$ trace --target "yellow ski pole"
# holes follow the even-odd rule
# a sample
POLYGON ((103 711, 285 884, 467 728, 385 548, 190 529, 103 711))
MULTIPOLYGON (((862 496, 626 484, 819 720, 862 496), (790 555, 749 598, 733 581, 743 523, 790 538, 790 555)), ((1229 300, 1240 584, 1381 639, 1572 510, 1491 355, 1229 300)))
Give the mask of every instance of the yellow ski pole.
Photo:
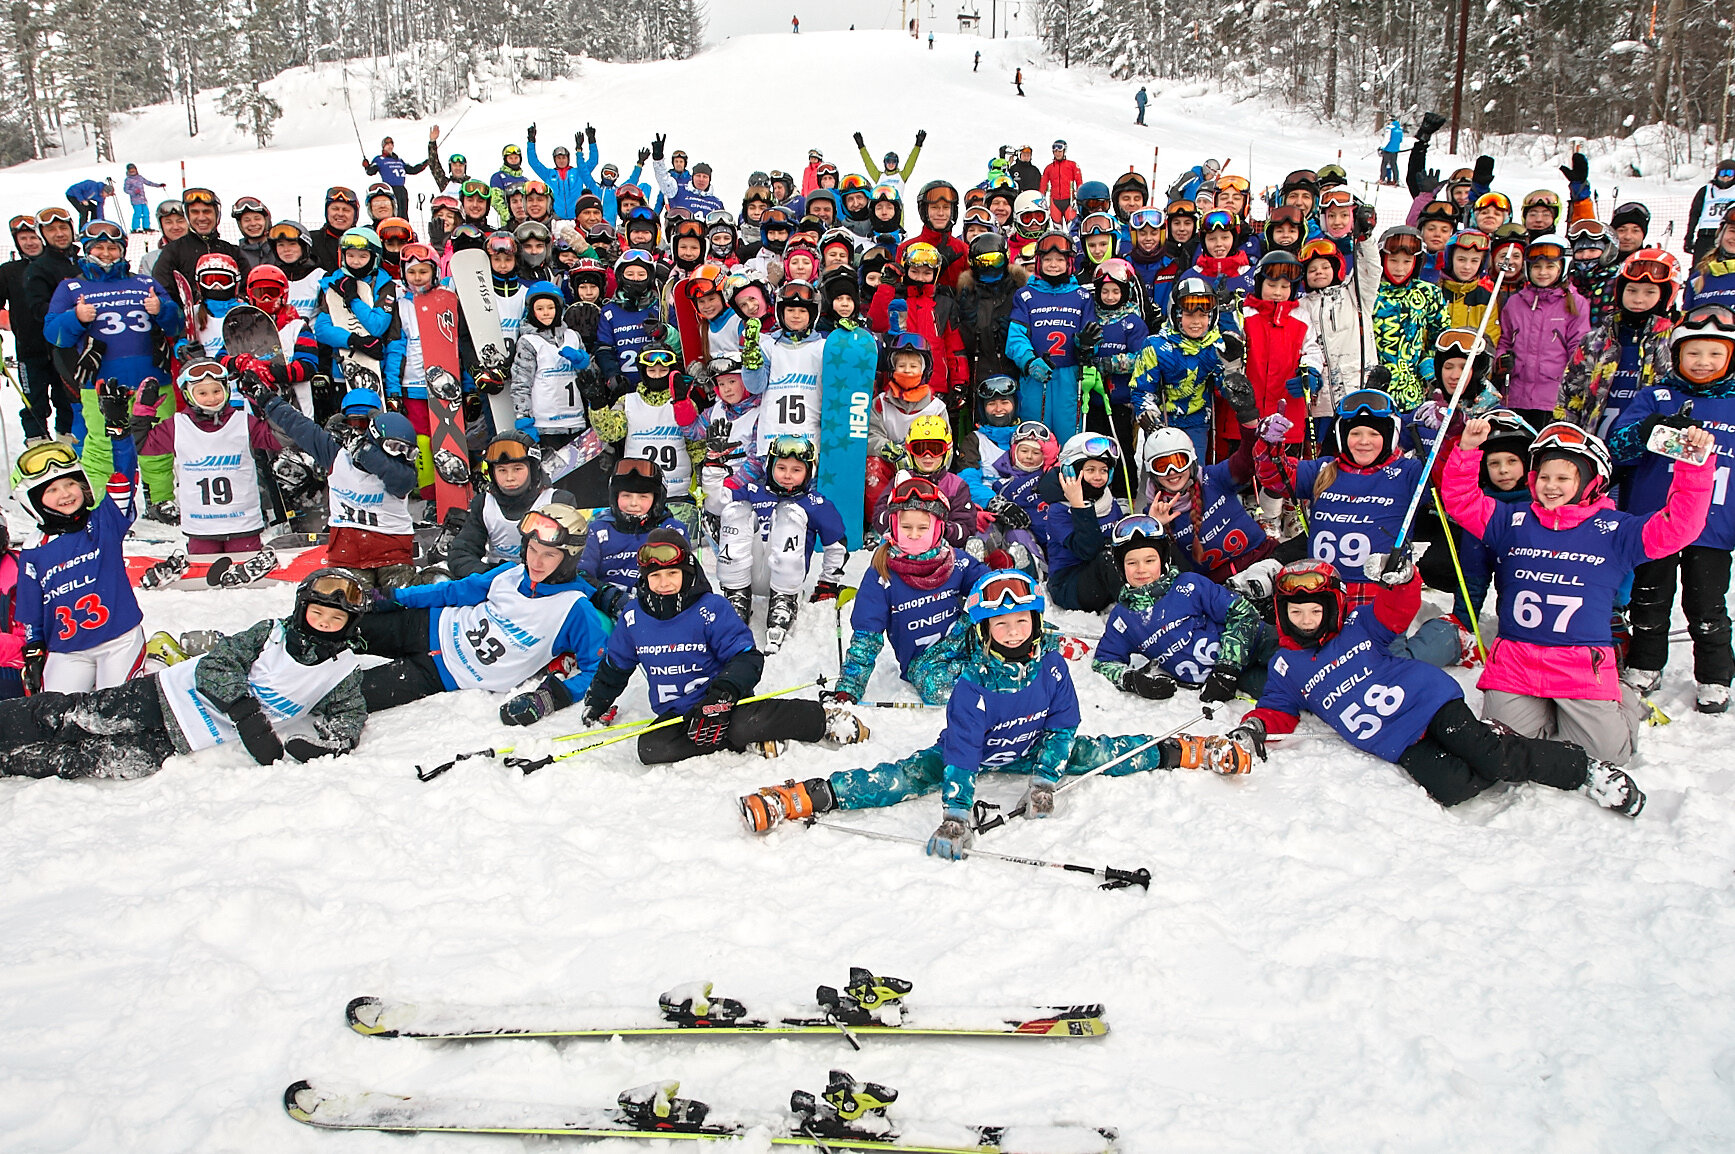
MULTIPOLYGON (((1479 615, 1471 604, 1466 581, 1460 562, 1451 528, 1439 490, 1436 486, 1432 491, 1435 506, 1443 528, 1449 553, 1453 563, 1459 586, 1476 640, 1481 659, 1486 665, 1487 651, 1480 632, 1479 615)), ((1444 436, 1443 428, 1438 435, 1444 436)))

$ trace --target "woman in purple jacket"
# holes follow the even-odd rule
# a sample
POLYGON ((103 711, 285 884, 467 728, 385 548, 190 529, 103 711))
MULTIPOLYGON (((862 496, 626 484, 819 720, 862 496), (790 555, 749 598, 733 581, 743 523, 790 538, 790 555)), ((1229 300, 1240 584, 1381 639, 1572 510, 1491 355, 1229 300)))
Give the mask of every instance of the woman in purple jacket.
POLYGON ((1560 237, 1549 234, 1530 241, 1525 250, 1527 284, 1509 297, 1500 310, 1500 334, 1496 349, 1498 371, 1506 372, 1505 403, 1538 429, 1550 423, 1570 356, 1590 330, 1590 307, 1565 276, 1569 251, 1560 237))

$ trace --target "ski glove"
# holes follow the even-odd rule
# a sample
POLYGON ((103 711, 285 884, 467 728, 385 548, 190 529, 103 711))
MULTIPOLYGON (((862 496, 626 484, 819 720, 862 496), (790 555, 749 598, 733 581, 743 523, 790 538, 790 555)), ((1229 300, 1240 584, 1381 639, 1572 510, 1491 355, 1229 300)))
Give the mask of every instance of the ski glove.
POLYGON ((1417 187, 1419 192, 1432 193, 1439 188, 1442 182, 1440 170, 1436 168, 1427 170, 1417 179, 1417 187))
POLYGON ((1201 688, 1199 696, 1201 703, 1207 704, 1232 700, 1238 691, 1239 674, 1217 666, 1207 677, 1201 688))
POLYGON ((591 602, 596 609, 612 620, 617 618, 623 603, 626 599, 626 592, 617 586, 606 584, 592 595, 591 602))
POLYGON ((1076 344, 1078 356, 1082 360, 1090 360, 1093 356, 1102 336, 1102 325, 1096 321, 1092 321, 1085 324, 1079 331, 1076 337, 1076 344))
POLYGON ((1494 170, 1495 162, 1492 156, 1485 154, 1478 156, 1474 167, 1472 179, 1475 185, 1484 189, 1491 187, 1494 177, 1494 170))
POLYGON ((594 150, 597 139, 596 131, 593 125, 587 123, 585 133, 588 140, 594 150))
POLYGON ((640 148, 637 153, 637 160, 638 166, 642 168, 645 163, 651 157, 650 149, 646 148, 640 148))
POLYGON ((527 143, 534 145, 537 141, 537 128, 535 122, 528 126, 525 132, 527 143))
POLYGON ((1423 402, 1413 411, 1411 419, 1417 425, 1432 430, 1439 430, 1444 423, 1447 406, 1441 394, 1437 392, 1434 396, 1423 402))
POLYGON ((98 382, 96 389, 99 407, 104 421, 105 431, 111 439, 128 435, 133 408, 131 391, 116 378, 107 378, 98 382))
POLYGON ((1131 670, 1121 676, 1120 688, 1124 691, 1148 700, 1166 700, 1173 696, 1177 688, 1177 682, 1172 678, 1156 670, 1154 666, 1147 666, 1138 670, 1131 670))
POLYGON ((338 290, 342 299, 347 303, 353 303, 359 297, 359 281, 354 275, 346 275, 339 278, 335 286, 338 290))
POLYGON ((1266 728, 1263 720, 1257 717, 1249 717, 1225 735, 1226 739, 1252 749, 1261 762, 1267 760, 1266 737, 1266 728))
POLYGON ((1377 224, 1377 212, 1373 204, 1357 202, 1353 210, 1354 230, 1354 236, 1357 241, 1364 240, 1372 236, 1377 224))
POLYGON ((500 707, 499 713, 502 724, 527 726, 573 704, 571 693, 558 678, 548 676, 537 689, 512 697, 500 707))
POLYGON ((368 611, 372 613, 385 613, 401 611, 404 607, 394 596, 393 589, 376 587, 369 591, 369 598, 368 611))
POLYGON ((1048 384, 1053 374, 1053 370, 1043 358, 1033 358, 1025 368, 1024 373, 1041 384, 1048 384))
POLYGON ((941 823, 930 837, 924 850, 928 855, 954 861, 962 859, 973 840, 973 834, 969 822, 970 816, 966 811, 946 809, 941 823))
POLYGON ((1245 353, 1245 340, 1238 333, 1227 331, 1221 332, 1222 346, 1219 356, 1221 360, 1228 364, 1238 364, 1243 360, 1245 353))
POLYGON ((1570 186, 1587 184, 1589 175, 1588 158, 1585 154, 1575 151, 1568 166, 1559 166, 1559 170, 1567 180, 1570 186))
POLYGON ((853 134, 854 142, 858 148, 865 148, 865 142, 863 136, 863 134, 858 131, 853 134))
POLYGON ((1297 399, 1302 399, 1307 390, 1307 379, 1305 375, 1298 375, 1288 379, 1285 384, 1285 390, 1290 397, 1297 399))
POLYGON ((375 359, 382 359, 384 351, 384 341, 379 337, 353 333, 347 338, 346 347, 350 350, 375 359))
POLYGON ((1424 113, 1421 123, 1416 132, 1416 140, 1418 144, 1426 144, 1437 130, 1448 123, 1448 118, 1435 112, 1424 113))
POLYGON ((1032 523, 1028 512, 1018 504, 1000 495, 995 495, 988 503, 985 510, 990 516, 993 522, 1007 532, 1031 529, 1032 523))
POLYGON ((732 688, 720 682, 713 682, 703 698, 686 712, 688 738, 703 748, 711 748, 720 744, 729 726, 737 695, 732 688))
POLYGON ((1405 585, 1415 577, 1416 571, 1410 546, 1406 545, 1387 553, 1375 553, 1369 556, 1362 567, 1365 579, 1390 587, 1405 585))
POLYGON ((1369 389, 1388 390, 1391 382, 1391 370, 1386 365, 1377 365, 1368 371, 1365 378, 1363 387, 1369 389))
POLYGON ((48 652, 45 640, 35 640, 26 643, 22 652, 23 661, 22 678, 25 691, 29 696, 42 692, 44 666, 48 652))
POLYGON ((1053 782, 1032 778, 1019 802, 1019 806, 1027 819, 1036 820, 1052 817, 1054 813, 1056 788, 1053 782))
POLYGON ((822 703, 844 705, 855 704, 858 700, 855 695, 845 690, 821 690, 819 697, 822 703))
POLYGON ((363 433, 349 424, 342 413, 335 413, 324 422, 324 428, 341 449, 352 450, 359 444, 363 437, 363 433))
POLYGON ((1273 413, 1260 421, 1257 427, 1257 435, 1270 444, 1281 444, 1289 431, 1293 428, 1293 422, 1282 413, 1273 413))
POLYGON ((1253 425, 1258 421, 1259 415, 1253 388, 1244 373, 1232 371, 1225 374, 1221 388, 1222 395, 1234 411, 1237 422, 1243 425, 1253 425))
POLYGON ((915 145, 918 149, 923 146, 927 135, 925 129, 917 131, 915 138, 915 145))
POLYGON ((650 154, 653 159, 659 161, 664 160, 664 153, 666 138, 666 134, 655 134, 653 138, 653 142, 650 150, 650 154))
POLYGON ((1679 429, 1689 429, 1701 427, 1699 422, 1690 417, 1690 409, 1685 408, 1680 412, 1672 414, 1653 413, 1640 422, 1638 430, 1639 435, 1638 440, 1640 445, 1648 445, 1649 438, 1658 427, 1665 427, 1679 429))
POLYGON ((294 737, 284 742, 284 751, 297 762, 305 763, 324 756, 338 756, 348 751, 343 748, 329 747, 301 737, 294 737))
POLYGON ((261 765, 270 765, 284 757, 284 747, 257 699, 250 695, 245 695, 226 707, 227 715, 237 729, 242 742, 248 753, 261 765))

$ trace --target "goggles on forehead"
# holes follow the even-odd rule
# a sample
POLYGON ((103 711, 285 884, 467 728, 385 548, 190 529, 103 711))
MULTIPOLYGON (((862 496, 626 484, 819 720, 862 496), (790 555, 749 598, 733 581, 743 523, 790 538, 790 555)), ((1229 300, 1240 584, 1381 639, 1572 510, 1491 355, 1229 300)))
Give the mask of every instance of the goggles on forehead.
POLYGON ((337 597, 353 612, 361 612, 368 598, 355 577, 337 573, 328 573, 312 578, 309 588, 312 594, 324 597, 337 597))
POLYGON ((1145 208, 1137 210, 1131 214, 1129 222, 1132 229, 1152 228, 1161 229, 1165 224, 1165 210, 1153 208, 1145 208))
POLYGON ((1333 208, 1354 207, 1354 195, 1347 189, 1340 187, 1335 187, 1322 193, 1319 202, 1321 208, 1333 208))
POLYGON ((637 551, 637 561, 641 570, 672 568, 682 565, 689 552, 679 544, 674 542, 647 542, 637 551))
POLYGON ((27 447, 17 458, 16 468, 24 481, 32 481, 40 478, 52 471, 78 465, 79 459, 75 450, 68 444, 58 441, 50 441, 27 447))
MULTIPOLYGON (((1110 530, 1110 540, 1112 545, 1123 545, 1140 537, 1151 538, 1159 538, 1165 536, 1164 530, 1159 522, 1147 515, 1140 514, 1125 517, 1115 523, 1110 530)), ((1176 454, 1168 454, 1164 456, 1173 456, 1176 454)))
POLYGON ((1336 576, 1325 563, 1316 563, 1308 567, 1282 571, 1277 576, 1274 583, 1274 592, 1279 595, 1297 595, 1318 593, 1328 590, 1334 582, 1336 576))
POLYGON ((203 205, 215 207, 220 203, 218 197, 212 190, 205 188, 189 188, 184 191, 181 200, 188 205, 203 205))
POLYGON ((534 510, 519 520, 518 529, 522 536, 551 547, 560 547, 566 545, 572 537, 566 526, 552 516, 539 510, 534 510))

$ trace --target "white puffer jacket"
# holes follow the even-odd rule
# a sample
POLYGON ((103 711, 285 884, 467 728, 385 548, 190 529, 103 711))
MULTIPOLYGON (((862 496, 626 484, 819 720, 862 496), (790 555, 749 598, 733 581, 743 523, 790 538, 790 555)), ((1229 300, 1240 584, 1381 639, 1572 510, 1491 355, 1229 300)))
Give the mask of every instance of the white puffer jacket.
POLYGON ((1362 386, 1367 372, 1379 364, 1374 342, 1372 316, 1382 271, 1377 243, 1371 238, 1356 243, 1354 276, 1327 289, 1307 291, 1301 301, 1324 352, 1326 366, 1322 388, 1313 396, 1311 415, 1318 417, 1331 416, 1342 397, 1362 386))

